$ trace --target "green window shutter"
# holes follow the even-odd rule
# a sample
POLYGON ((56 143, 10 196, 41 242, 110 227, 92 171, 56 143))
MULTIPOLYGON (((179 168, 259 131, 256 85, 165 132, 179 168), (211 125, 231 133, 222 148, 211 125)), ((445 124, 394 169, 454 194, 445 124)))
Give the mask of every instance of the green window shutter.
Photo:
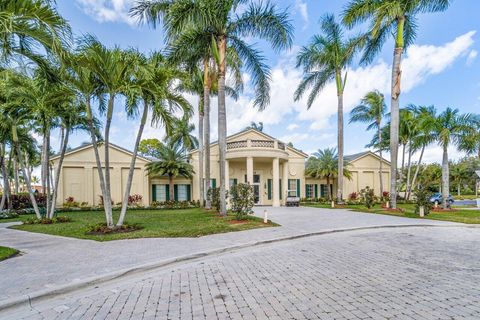
POLYGON ((170 199, 170 191, 168 183, 167 185, 166 183, 165 187, 166 201, 169 201, 170 199))
POLYGON ((271 200, 272 198, 272 179, 268 179, 267 182, 267 188, 268 200, 271 200))
POLYGON ((279 199, 282 200, 282 179, 279 179, 279 199))
POLYGON ((152 185, 152 201, 157 201, 156 196, 156 189, 157 185, 153 184, 152 185))
POLYGON ((318 198, 318 184, 315 184, 314 186, 314 190, 315 198, 318 198))
POLYGON ((174 186, 174 200, 177 201, 178 201, 178 186, 176 183, 174 186))
POLYGON ((191 201, 191 186, 189 183, 187 186, 187 191, 186 189, 187 193, 187 200, 190 201, 191 201))
POLYGON ((234 180, 233 183, 234 187, 235 186, 238 184, 238 180, 236 178, 232 179, 234 180))
POLYGON ((297 179, 297 197, 300 197, 301 195, 300 180, 301 179, 297 179))
POLYGON ((211 179, 212 188, 216 188, 216 179, 211 179))

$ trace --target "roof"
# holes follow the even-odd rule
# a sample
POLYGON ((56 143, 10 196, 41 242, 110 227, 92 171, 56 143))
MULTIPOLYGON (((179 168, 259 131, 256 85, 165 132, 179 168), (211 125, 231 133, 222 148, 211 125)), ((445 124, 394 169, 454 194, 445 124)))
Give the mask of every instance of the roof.
MULTIPOLYGON (((367 150, 369 151, 366 151, 349 155, 345 155, 344 158, 345 161, 351 162, 359 159, 364 157, 368 155, 371 155, 379 159, 380 157, 376 154, 371 151, 367 150)), ((390 163, 390 162, 385 159, 382 156, 383 161, 390 163)))
MULTIPOLYGON (((79 146, 69 150, 65 153, 65 156, 91 147, 93 146, 92 142, 87 144, 83 144, 79 146)), ((126 153, 133 155, 133 152, 129 150, 112 143, 109 143, 109 146, 126 153)), ((156 158, 147 156, 142 156, 137 154, 137 158, 139 158, 149 162, 157 160, 156 158)), ((50 158, 51 161, 56 159, 60 157, 60 153, 56 154, 50 158)), ((104 144, 103 143, 103 142, 99 142, 98 145, 104 144)))
MULTIPOLYGON (((279 142, 284 143, 286 147, 301 154, 306 157, 308 157, 308 154, 307 154, 301 150, 294 147, 288 146, 288 144, 275 138, 274 137, 269 135, 262 131, 260 131, 254 128, 247 128, 245 129, 233 134, 226 137, 227 140, 239 135, 241 135, 250 131, 252 131, 264 136, 266 138, 279 141, 279 142)), ((210 143, 210 147, 216 144, 218 144, 218 140, 210 143)), ((197 150, 199 149, 195 149, 190 152, 191 153, 199 151, 197 150)))

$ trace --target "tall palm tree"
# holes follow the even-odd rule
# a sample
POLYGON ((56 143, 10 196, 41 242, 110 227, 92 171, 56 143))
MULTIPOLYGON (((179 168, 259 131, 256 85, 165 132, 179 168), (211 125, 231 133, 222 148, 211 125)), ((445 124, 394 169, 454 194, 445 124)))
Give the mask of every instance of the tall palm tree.
POLYGON ((257 123, 253 121, 252 121, 249 126, 246 127, 246 129, 254 129, 258 131, 263 131, 263 126, 264 128, 263 122, 259 122, 257 123))
POLYGON ((139 108, 138 104, 138 100, 142 100, 143 110, 140 125, 137 134, 123 198, 121 212, 116 226, 123 225, 127 209, 137 155, 139 146, 150 109, 152 110, 152 125, 162 124, 166 131, 167 135, 172 133, 175 122, 173 115, 174 111, 182 111, 185 117, 189 116, 191 112, 190 104, 179 94, 174 85, 175 81, 179 80, 182 76, 177 69, 168 65, 162 55, 158 53, 154 53, 148 59, 139 53, 135 53, 136 55, 135 62, 136 68, 132 73, 132 80, 126 86, 125 94, 128 98, 127 106, 129 114, 136 114, 139 108))
POLYGON ((442 165, 442 196, 444 200, 443 206, 445 210, 448 206, 449 186, 449 168, 448 147, 452 145, 458 146, 473 133, 472 128, 475 120, 473 115, 469 114, 460 114, 458 109, 448 108, 437 116, 433 125, 432 134, 436 141, 443 148, 442 165))
MULTIPOLYGON (((376 129, 377 131, 378 143, 381 144, 382 142, 381 126, 382 120, 385 115, 386 107, 384 95, 377 90, 367 93, 361 102, 362 103, 351 110, 350 115, 350 119, 349 123, 356 122, 368 123, 367 130, 376 129)), ((383 185, 383 165, 382 148, 378 148, 380 160, 379 168, 380 190, 380 195, 383 195, 384 188, 383 185)))
POLYGON ((47 52, 53 52, 63 56, 66 43, 70 37, 71 31, 67 21, 59 14, 54 6, 54 1, 48 0, 17 0, 13 1, 0 1, 0 56, 4 57, 8 57, 12 55, 19 55, 27 57, 41 66, 45 61, 38 52, 35 52, 34 48, 39 45, 44 48, 47 52))
POLYGON ((414 42, 417 29, 416 16, 420 13, 445 11, 449 6, 451 0, 352 0, 346 7, 343 14, 343 20, 344 24, 350 27, 367 21, 371 22, 368 34, 368 39, 362 59, 363 63, 370 63, 381 50, 384 44, 390 36, 394 36, 394 54, 392 68, 391 95, 391 108, 390 112, 391 116, 390 150, 391 158, 390 192, 390 207, 396 209, 397 185, 397 171, 400 112, 399 100, 401 91, 401 65, 402 55, 405 49, 414 42))
POLYGON ((188 179, 191 179, 194 173, 192 165, 188 161, 188 157, 184 151, 180 143, 174 143, 170 142, 165 145, 162 145, 159 151, 159 160, 147 164, 146 168, 150 175, 156 175, 160 176, 167 175, 169 179, 169 200, 174 201, 174 178, 181 176, 188 179))
MULTIPOLYGON (((155 1, 140 1, 139 7, 143 5, 151 11, 159 12, 155 19, 162 15, 164 25, 168 39, 172 39, 192 27, 202 31, 208 31, 211 36, 211 40, 214 59, 218 68, 218 128, 220 199, 220 214, 225 215, 226 211, 225 192, 226 131, 225 78, 228 65, 228 53, 238 56, 247 70, 252 74, 252 79, 256 94, 253 104, 263 110, 269 102, 269 71, 264 58, 257 49, 245 42, 242 38, 247 37, 254 37, 263 39, 271 43, 274 49, 288 48, 292 42, 292 26, 289 20, 287 12, 278 12, 270 2, 260 3, 235 0, 190 0, 182 1, 182 5, 175 5, 175 2, 157 0, 155 1)), ((138 10, 146 13, 149 10, 138 10)))
POLYGON ((192 134, 195 130, 195 125, 189 122, 189 118, 188 115, 176 120, 173 126, 172 134, 169 137, 172 141, 181 143, 186 151, 187 152, 197 148, 198 146, 198 139, 192 134))
MULTIPOLYGON (((338 179, 338 155, 335 148, 327 148, 323 150, 319 150, 309 157, 306 164, 305 173, 308 176, 317 179, 326 179, 328 190, 328 194, 329 200, 333 200, 332 194, 332 190, 330 187, 330 180, 338 179)), ((342 171, 345 178, 351 179, 351 173, 348 168, 348 163, 344 161, 343 163, 344 167, 342 171)))
POLYGON ((305 74, 295 93, 294 99, 297 101, 305 94, 307 90, 311 90, 307 102, 307 108, 309 109, 326 84, 331 81, 335 81, 337 91, 338 107, 337 114, 338 120, 337 127, 338 169, 339 175, 337 183, 337 190, 336 195, 338 204, 343 202, 343 170, 344 138, 343 134, 344 130, 343 117, 343 97, 347 76, 347 69, 351 63, 355 54, 360 48, 362 44, 362 37, 356 37, 346 40, 341 26, 335 20, 334 15, 328 14, 321 19, 321 34, 314 36, 309 45, 302 48, 297 57, 297 67, 302 67, 305 74))

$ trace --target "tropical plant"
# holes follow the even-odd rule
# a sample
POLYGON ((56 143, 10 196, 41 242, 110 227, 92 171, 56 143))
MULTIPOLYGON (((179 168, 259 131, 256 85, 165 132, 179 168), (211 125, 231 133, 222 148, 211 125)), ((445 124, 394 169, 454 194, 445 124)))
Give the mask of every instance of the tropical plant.
MULTIPOLYGON (((368 123, 367 130, 373 129, 377 130, 378 143, 382 145, 381 123, 385 115, 386 105, 384 99, 384 95, 377 90, 367 93, 362 100, 360 105, 354 107, 350 113, 350 119, 349 123, 356 122, 368 123)), ((380 194, 383 194, 384 189, 383 184, 383 165, 382 148, 378 148, 379 156, 380 157, 379 166, 380 194)))
POLYGON ((399 112, 399 101, 401 90, 401 61, 403 52, 409 45, 413 44, 416 35, 417 27, 416 16, 421 13, 434 12, 438 12, 446 10, 450 4, 450 0, 352 0, 346 7, 343 14, 343 23, 349 27, 369 21, 370 25, 368 34, 368 38, 361 62, 366 63, 370 63, 381 50, 384 44, 390 36, 394 36, 394 55, 392 67, 391 96, 391 106, 390 115, 391 119, 390 134, 390 150, 391 158, 390 191, 391 195, 390 204, 390 208, 396 208, 397 192, 397 167, 400 117, 399 112))
POLYGON ((356 52, 361 48, 362 42, 362 37, 356 37, 346 40, 341 26, 335 20, 334 16, 330 14, 325 16, 321 20, 321 34, 314 36, 310 44, 302 48, 297 56, 297 67, 302 67, 305 74, 295 93, 294 99, 297 101, 310 89, 310 93, 307 100, 307 108, 309 109, 326 84, 335 80, 338 102, 338 106, 337 115, 338 119, 337 128, 337 138, 338 158, 337 170, 339 173, 337 184, 337 203, 343 203, 343 163, 344 143, 343 131, 344 127, 343 120, 343 97, 347 76, 347 68, 351 63, 356 52))
MULTIPOLYGON (((331 190, 330 185, 330 181, 336 178, 338 179, 338 154, 334 148, 326 148, 326 149, 315 152, 312 156, 308 158, 306 165, 305 171, 305 175, 317 179, 325 179, 328 187, 328 196, 329 200, 333 199, 331 190)), ((343 161, 344 166, 342 171, 344 177, 351 180, 351 173, 349 169, 348 170, 349 162, 343 161)))
POLYGON ((450 177, 449 172, 449 167, 448 148, 452 145, 457 147, 472 134, 474 134, 474 117, 470 114, 460 114, 458 109, 448 108, 437 116, 433 125, 432 135, 437 143, 443 150, 442 163, 442 196, 444 200, 443 207, 445 210, 448 206, 449 186, 450 186, 449 181, 450 177))
POLYGON ((157 151, 161 148, 162 142, 156 138, 152 138, 148 139, 145 139, 141 140, 139 145, 138 148, 138 152, 143 156, 147 156, 151 157, 156 158, 158 157, 159 151, 157 151))
POLYGON ((174 123, 172 132, 168 138, 172 141, 181 143, 187 152, 197 148, 198 146, 198 140, 192 133, 195 129, 195 124, 189 123, 189 119, 188 115, 180 119, 176 119, 174 123))
POLYGON ((188 157, 185 153, 180 143, 168 143, 160 148, 159 153, 158 161, 151 162, 147 164, 146 168, 149 174, 153 176, 158 176, 167 175, 169 180, 169 200, 174 200, 174 178, 181 176, 188 179, 191 179, 194 173, 193 166, 188 161, 188 157))
POLYGON ((255 198, 254 193, 253 186, 245 183, 240 183, 235 185, 230 188, 230 195, 232 210, 235 214, 237 220, 244 220, 248 214, 254 213, 252 209, 255 203, 255 198))
POLYGON ((375 199, 374 190, 368 186, 366 186, 366 188, 360 190, 360 194, 363 201, 368 210, 375 206, 375 199))
POLYGON ((263 126, 264 128, 263 122, 259 122, 257 123, 252 121, 249 126, 246 127, 246 129, 254 129, 258 131, 263 131, 263 126))
MULTIPOLYGON (((253 104, 261 109, 265 108, 269 101, 269 71, 260 52, 242 39, 246 37, 256 37, 267 40, 276 49, 289 47, 292 42, 292 28, 287 12, 278 12, 275 6, 268 2, 264 3, 256 3, 249 1, 227 0, 184 0, 181 5, 161 0, 153 1, 143 0, 133 10, 139 15, 145 15, 149 17, 149 21, 155 25, 162 15, 168 41, 189 30, 197 30, 201 33, 207 32, 212 44, 210 48, 213 53, 213 57, 218 69, 218 127, 220 200, 221 207, 220 211, 221 215, 226 215, 226 202, 224 198, 226 194, 225 178, 226 144, 226 129, 225 80, 229 55, 237 56, 247 70, 252 73, 252 79, 256 94, 253 104)), ((209 64, 210 60, 205 60, 205 64, 209 64)))
POLYGON ((428 191, 428 189, 424 187, 420 186, 421 187, 416 188, 414 192, 415 198, 415 214, 419 214, 421 209, 419 208, 423 207, 423 211, 424 215, 428 215, 430 212, 432 208, 432 204, 430 200, 432 193, 428 191))

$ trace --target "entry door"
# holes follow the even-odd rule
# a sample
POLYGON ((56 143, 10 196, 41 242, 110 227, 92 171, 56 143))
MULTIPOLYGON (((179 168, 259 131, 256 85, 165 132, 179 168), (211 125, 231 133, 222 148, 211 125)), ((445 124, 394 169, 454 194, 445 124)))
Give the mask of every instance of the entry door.
POLYGON ((260 189, 261 185, 260 181, 260 175, 258 174, 254 174, 253 177, 253 182, 254 194, 255 204, 261 204, 261 199, 260 194, 261 196, 260 189))

